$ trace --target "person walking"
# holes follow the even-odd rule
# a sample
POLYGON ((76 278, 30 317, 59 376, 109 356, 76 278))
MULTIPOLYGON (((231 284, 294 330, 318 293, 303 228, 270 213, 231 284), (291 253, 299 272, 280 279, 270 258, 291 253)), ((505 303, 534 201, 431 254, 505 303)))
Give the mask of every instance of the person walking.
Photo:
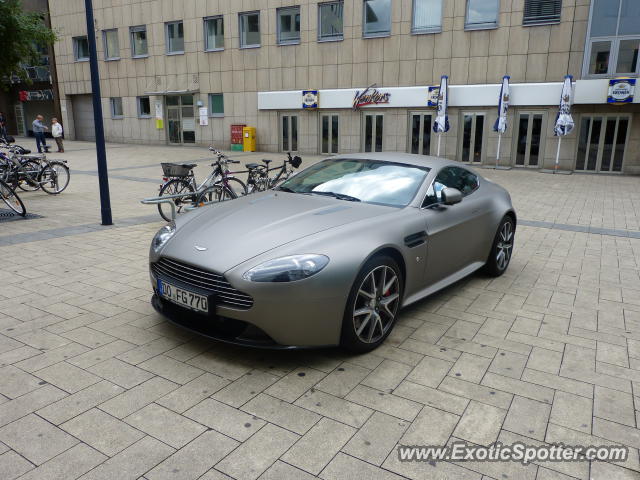
POLYGON ((54 139, 57 145, 58 149, 57 153, 64 153, 63 139, 62 137, 63 133, 63 129, 62 125, 58 122, 57 118, 53 117, 52 122, 51 132, 54 139))
POLYGON ((5 138, 7 134, 6 127, 6 117, 4 113, 5 112, 0 112, 0 138, 5 138))
POLYGON ((32 123, 32 128, 36 141, 37 149, 39 153, 42 153, 42 149, 44 148, 46 154, 48 148, 45 137, 45 132, 49 129, 41 121, 45 118, 41 115, 37 115, 35 120, 32 123))

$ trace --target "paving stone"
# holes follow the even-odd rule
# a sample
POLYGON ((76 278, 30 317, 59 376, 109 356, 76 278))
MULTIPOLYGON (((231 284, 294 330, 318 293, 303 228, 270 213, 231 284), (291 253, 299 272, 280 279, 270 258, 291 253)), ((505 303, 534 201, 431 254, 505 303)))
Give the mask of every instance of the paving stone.
POLYGON ((88 347, 75 343, 71 343, 61 347, 29 358, 16 364, 16 366, 25 371, 33 373, 34 372, 89 351, 88 347))
POLYGON ((489 445, 497 440, 498 435, 507 412, 501 409, 474 401, 471 401, 465 412, 459 422, 454 431, 455 436, 471 442, 482 445, 489 445))
POLYGON ((371 409, 353 402, 326 393, 311 389, 296 401, 294 404, 318 413, 323 416, 327 417, 357 428, 361 427, 373 412, 371 409))
POLYGON ((165 352, 173 348, 181 342, 173 338, 161 337, 147 344, 146 344, 127 351, 116 356, 119 359, 133 365, 137 365, 147 360, 165 352))
POLYGON ((68 339, 51 333, 41 329, 36 330, 16 337, 17 340, 34 348, 45 350, 52 350, 70 343, 68 339))
POLYGON ((482 381, 483 385, 498 389, 518 395, 523 396, 550 404, 552 403, 553 395, 553 390, 546 387, 539 386, 531 383, 491 373, 487 373, 482 381))
POLYGON ((19 479, 24 480, 66 480, 79 477, 105 461, 107 457, 94 449, 85 444, 80 443, 36 468, 30 471, 19 479))
POLYGON ((460 415, 456 415, 433 408, 425 406, 403 435, 399 442, 402 445, 412 446, 413 445, 422 445, 426 443, 430 445, 446 445, 448 440, 460 419, 460 415))
POLYGON ((88 327, 81 327, 62 334, 66 338, 90 348, 97 348, 110 343, 117 339, 114 337, 88 327))
POLYGON ((43 353, 39 350, 29 346, 23 345, 23 346, 10 350, 0 354, 0 367, 4 367, 21 361, 43 353))
POLYGON ((41 379, 29 374, 14 366, 7 366, 0 369, 0 393, 10 398, 16 398, 40 387, 41 385, 41 379))
POLYGON ((489 367, 491 360, 487 358, 467 353, 463 353, 450 370, 448 375, 473 383, 479 383, 489 367))
POLYGON ((527 361, 526 367, 529 369, 539 370, 544 372, 557 375, 559 372, 562 359, 562 353, 537 347, 534 347, 527 361))
POLYGON ((17 478, 34 468, 34 465, 13 451, 8 451, 0 455, 0 473, 1 471, 3 480, 12 480, 17 478))
POLYGON ((593 420, 593 435, 636 448, 640 448, 640 430, 632 426, 624 425, 596 417, 593 420))
POLYGON ((64 361, 35 372, 35 375, 47 382, 70 393, 74 393, 101 381, 101 378, 64 361))
POLYGON ((239 441, 244 442, 267 423, 256 417, 217 401, 213 399, 206 399, 185 412, 185 416, 239 441))
POLYGON ((381 465, 385 459, 392 451, 410 424, 411 423, 379 412, 375 412, 360 430, 356 433, 342 450, 346 453, 360 459, 376 465, 381 465))
POLYGON ((57 401, 67 395, 65 392, 51 385, 45 385, 13 400, 0 404, 0 426, 5 425, 17 419, 27 415, 41 408, 57 401))
POLYGON ((179 450, 150 471, 144 475, 149 480, 157 480, 181 478, 198 478, 206 472, 238 446, 238 442, 215 431, 207 431, 179 450))
POLYGON ((144 432, 149 434, 175 448, 181 448, 206 430, 205 427, 183 416, 169 410, 156 404, 150 404, 125 418, 124 420, 134 427, 144 432))
POLYGON ((316 413, 265 394, 260 394, 243 406, 242 410, 270 422, 288 429, 301 435, 305 433, 322 418, 316 413))
POLYGON ((543 441, 545 436, 546 428, 551 410, 551 406, 547 404, 515 395, 502 427, 506 430, 539 440, 543 441))
MULTIPOLYGON (((455 464, 442 461, 430 463, 418 462, 401 462, 397 455, 390 455, 385 461, 382 467, 398 474, 405 478, 432 480, 438 479, 473 480, 480 480, 482 476, 481 474, 455 464)), ((352 475, 353 480, 363 477, 352 475)), ((387 479, 383 475, 381 479, 387 479)), ((395 479, 400 477, 388 477, 395 479)), ((341 477, 335 477, 336 479, 341 477)))
POLYGON ((470 401, 465 398, 439 390, 410 382, 405 380, 393 391, 394 395, 402 397, 426 405, 456 414, 461 415, 470 401))
POLYGON ((71 358, 67 360, 67 362, 81 368, 85 369, 113 357, 117 356, 136 347, 134 344, 121 340, 117 340, 103 346, 90 350, 89 351, 71 358))
POLYGON ((291 372, 266 389, 265 393, 290 403, 294 401, 310 388, 324 378, 326 374, 312 368, 301 367, 291 372))
POLYGON ((147 371, 134 366, 115 358, 110 359, 90 367, 89 371, 126 389, 130 389, 150 379, 154 376, 147 371))
POLYGON ((379 467, 374 466, 366 462, 342 453, 339 453, 327 466, 320 475, 320 478, 327 480, 356 480, 365 478, 369 480, 400 480, 404 478, 389 471, 379 467))
POLYGON ((206 352, 189 360, 187 363, 201 369, 230 380, 236 380, 251 370, 251 367, 240 364, 237 361, 229 360, 223 357, 215 356, 210 352, 206 352))
POLYGON ((440 386, 439 389, 450 394, 459 396, 498 407, 506 410, 510 406, 513 396, 513 394, 498 390, 498 389, 482 385, 475 384, 452 377, 447 377, 440 386))
POLYGON ((591 433, 593 400, 569 393, 557 390, 555 394, 550 418, 550 422, 569 428, 587 433, 591 433))
POLYGON ((445 377, 453 365, 453 363, 436 358, 425 356, 422 360, 409 374, 406 379, 412 382, 431 387, 436 388, 445 377))
POLYGON ((327 418, 323 418, 315 425, 286 452, 281 458, 284 461, 316 476, 357 431, 353 428, 327 418))
POLYGON ((110 399, 99 405, 100 409, 120 419, 121 419, 140 409, 171 391, 179 387, 179 385, 159 377, 155 377, 115 397, 110 399))
POLYGON ((415 402, 390 394, 385 393, 362 385, 359 385, 347 395, 346 400, 352 401, 359 404, 390 415, 410 421, 416 417, 422 406, 415 402))
POLYGON ((593 398, 593 385, 586 383, 541 371, 531 370, 527 368, 523 371, 522 380, 531 383, 551 388, 556 390, 574 394, 589 398, 593 398))
POLYGON ((176 383, 185 384, 205 373, 200 369, 163 355, 160 355, 137 365, 141 368, 156 374, 176 383))
POLYGON ((229 383, 228 381, 212 374, 205 373, 156 401, 157 403, 178 413, 182 413, 209 396, 216 392, 229 383))
POLYGON ((612 479, 614 478, 618 480, 637 480, 639 477, 638 473, 627 469, 622 466, 604 462, 592 462, 591 478, 596 479, 612 479))
POLYGON ((298 468, 278 460, 258 478, 261 480, 310 480, 318 478, 303 471, 298 468))
POLYGON ((593 411, 594 416, 635 427, 635 415, 632 395, 619 391, 597 386, 595 388, 593 411))
POLYGON ((348 362, 344 362, 337 368, 315 385, 315 388, 324 392, 340 397, 344 397, 369 374, 371 370, 348 362))
MULTIPOLYGON (((528 359, 528 356, 506 351, 499 351, 495 358, 493 360, 488 370, 493 373, 517 379, 520 379, 528 359)), ((480 379, 475 383, 479 383, 481 379, 480 379)))
POLYGON ((36 415, 31 414, 0 428, 0 440, 35 465, 39 465, 54 457, 75 445, 78 441, 63 431, 47 422, 36 415))
POLYGON ((280 377, 257 370, 254 370, 247 373, 243 376, 232 382, 214 394, 213 398, 232 406, 239 407, 256 396, 278 380, 280 377))
POLYGON ((216 465, 216 469, 233 477, 252 480, 257 478, 268 468, 287 450, 298 440, 299 436, 287 430, 271 424, 267 424, 254 435, 216 465))

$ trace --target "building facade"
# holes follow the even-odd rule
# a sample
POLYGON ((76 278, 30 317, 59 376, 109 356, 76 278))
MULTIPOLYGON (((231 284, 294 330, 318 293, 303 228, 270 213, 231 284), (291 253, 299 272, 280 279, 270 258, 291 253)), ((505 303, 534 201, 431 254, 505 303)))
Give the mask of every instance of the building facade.
MULTIPOLYGON (((108 141, 165 144, 212 144, 229 149, 232 123, 257 127, 258 150, 327 154, 383 150, 436 154, 438 141, 432 129, 436 109, 429 102, 442 75, 449 75, 449 131, 441 137, 441 155, 473 164, 495 164, 499 136, 491 129, 497 117, 498 98, 503 75, 510 75, 511 95, 507 130, 500 140, 500 165, 550 169, 555 161, 557 141, 552 131, 565 75, 574 75, 574 131, 563 139, 559 157, 562 170, 614 173, 640 173, 640 94, 633 96, 633 84, 639 72, 640 2, 635 0, 205 0, 94 0, 97 40, 106 137, 108 141)), ((67 133, 81 139, 93 139, 92 113, 84 5, 83 0, 50 0, 51 21, 62 37, 55 47, 63 115, 67 133)))

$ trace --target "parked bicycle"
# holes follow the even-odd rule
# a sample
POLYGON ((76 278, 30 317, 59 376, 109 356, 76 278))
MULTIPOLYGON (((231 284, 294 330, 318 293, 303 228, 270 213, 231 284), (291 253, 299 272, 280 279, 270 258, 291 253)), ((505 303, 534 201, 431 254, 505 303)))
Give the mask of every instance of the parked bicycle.
POLYGON ((23 202, 13 188, 1 179, 0 181, 0 197, 5 204, 14 212, 21 216, 26 216, 26 209, 23 202))
POLYGON ((287 158, 280 167, 270 169, 269 164, 273 161, 268 159, 263 159, 264 166, 253 162, 245 165, 248 170, 247 193, 253 193, 267 190, 275 187, 289 178, 300 166, 302 162, 301 158, 297 156, 292 157, 290 152, 287 152, 287 158), (269 177, 269 172, 277 170, 276 176, 269 177))
MULTIPOLYGON (((160 187, 159 196, 172 196, 176 214, 182 212, 187 206, 195 206, 214 201, 223 201, 236 198, 247 193, 246 185, 240 180, 232 176, 234 172, 230 172, 228 165, 241 163, 239 161, 230 159, 212 146, 208 149, 217 157, 215 162, 211 164, 213 170, 200 185, 197 184, 193 170, 198 164, 187 164, 165 163, 161 164, 164 174, 163 183, 160 187)), ((165 203, 158 203, 158 210, 163 219, 170 222, 172 218, 171 207, 165 203)))

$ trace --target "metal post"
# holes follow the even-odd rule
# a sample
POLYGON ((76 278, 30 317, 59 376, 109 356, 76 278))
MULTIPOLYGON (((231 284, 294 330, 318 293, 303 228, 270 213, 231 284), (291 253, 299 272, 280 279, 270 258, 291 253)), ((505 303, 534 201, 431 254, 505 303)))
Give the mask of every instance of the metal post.
POLYGON ((495 166, 497 170, 499 165, 500 153, 501 141, 502 133, 499 133, 497 148, 496 160, 496 164, 495 166))
POLYGON ((111 211, 108 178, 108 174, 102 112, 96 42, 95 37, 95 30, 92 0, 85 0, 88 46, 89 44, 91 78, 95 132, 99 187, 101 206, 101 211, 102 225, 112 225, 112 215, 111 211))
POLYGON ((559 159, 561 143, 562 136, 558 136, 558 140, 556 156, 555 161, 554 169, 553 174, 557 173, 559 165, 559 159))

